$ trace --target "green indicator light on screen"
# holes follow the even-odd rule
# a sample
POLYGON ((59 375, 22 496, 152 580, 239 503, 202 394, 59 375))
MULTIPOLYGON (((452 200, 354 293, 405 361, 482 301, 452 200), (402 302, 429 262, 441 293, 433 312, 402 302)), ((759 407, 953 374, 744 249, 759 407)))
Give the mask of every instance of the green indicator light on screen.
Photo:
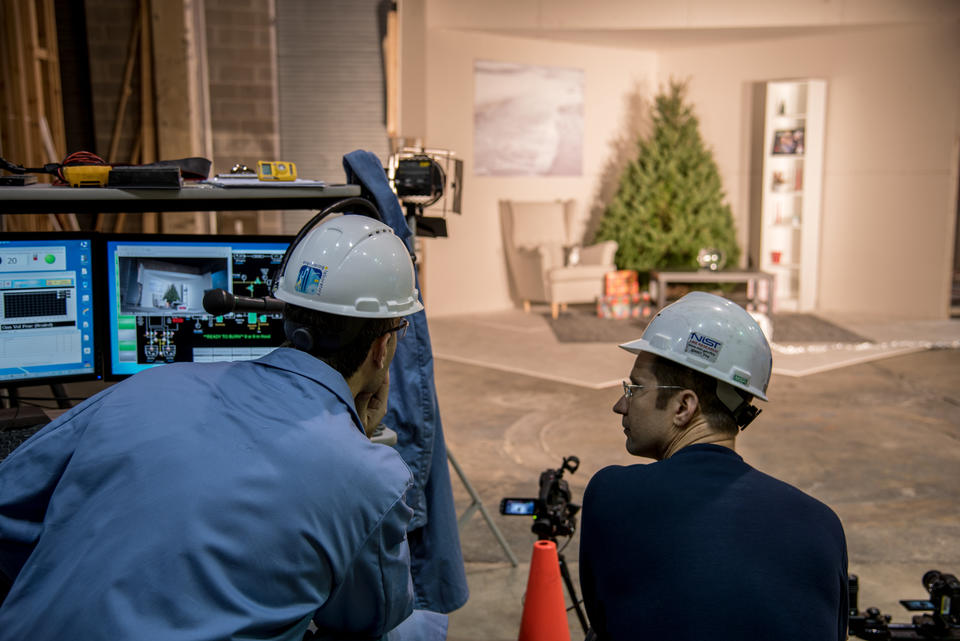
POLYGON ((52 264, 56 261, 56 257, 55 256, 51 254, 47 254, 44 258, 45 262, 48 264, 52 264))

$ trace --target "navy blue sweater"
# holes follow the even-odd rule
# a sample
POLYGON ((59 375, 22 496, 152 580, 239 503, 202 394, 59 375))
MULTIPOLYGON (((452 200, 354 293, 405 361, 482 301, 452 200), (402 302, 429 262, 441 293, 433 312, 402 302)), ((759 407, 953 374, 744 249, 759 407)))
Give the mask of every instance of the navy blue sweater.
POLYGON ((841 523, 830 508, 797 489, 747 465, 737 453, 725 447, 703 444, 688 446, 663 462, 607 467, 592 477, 583 499, 580 553, 581 588, 590 622, 601 640, 779 640, 845 640, 848 609, 846 545, 841 523))

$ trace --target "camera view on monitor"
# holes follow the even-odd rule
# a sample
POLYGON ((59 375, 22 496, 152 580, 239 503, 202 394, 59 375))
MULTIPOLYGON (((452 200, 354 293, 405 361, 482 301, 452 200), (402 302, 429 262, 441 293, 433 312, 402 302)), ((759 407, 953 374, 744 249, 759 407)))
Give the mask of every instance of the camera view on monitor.
POLYGON ((95 376, 95 341, 91 238, 65 238, 61 235, 45 238, 0 240, 0 383, 30 382, 50 379, 95 376))
POLYGON ((107 239, 105 244, 108 265, 109 351, 107 360, 109 374, 113 376, 130 375, 149 367, 176 362, 200 362, 246 360, 261 357, 285 341, 280 314, 247 313, 212 316, 203 310, 202 301, 206 289, 221 288, 239 296, 258 297, 267 296, 290 239, 219 238, 215 241, 155 235, 107 239))

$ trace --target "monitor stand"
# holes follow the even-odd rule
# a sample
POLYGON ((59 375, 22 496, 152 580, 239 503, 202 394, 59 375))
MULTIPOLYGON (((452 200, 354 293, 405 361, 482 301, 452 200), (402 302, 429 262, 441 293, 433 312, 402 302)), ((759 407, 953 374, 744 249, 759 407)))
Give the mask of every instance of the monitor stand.
MULTIPOLYGON (((57 403, 57 407, 61 409, 68 409, 72 406, 63 386, 61 383, 52 383, 49 386, 54 399, 57 403)), ((21 406, 17 385, 9 385, 4 387, 7 393, 6 398, 6 406, 12 408, 16 408, 21 406)), ((0 407, 4 407, 4 403, 0 401, 0 407)))

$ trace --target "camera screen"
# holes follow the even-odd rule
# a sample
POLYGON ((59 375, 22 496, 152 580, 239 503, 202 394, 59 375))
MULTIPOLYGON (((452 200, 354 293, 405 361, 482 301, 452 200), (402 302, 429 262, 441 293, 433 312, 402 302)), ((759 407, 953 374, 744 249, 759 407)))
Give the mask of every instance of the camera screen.
POLYGON ((512 499, 506 498, 501 503, 501 513, 507 515, 530 515, 534 514, 535 508, 535 500, 531 499, 512 499))
POLYGON ((917 611, 934 610, 935 608, 934 604, 928 600, 901 600, 900 602, 908 611, 917 611))

